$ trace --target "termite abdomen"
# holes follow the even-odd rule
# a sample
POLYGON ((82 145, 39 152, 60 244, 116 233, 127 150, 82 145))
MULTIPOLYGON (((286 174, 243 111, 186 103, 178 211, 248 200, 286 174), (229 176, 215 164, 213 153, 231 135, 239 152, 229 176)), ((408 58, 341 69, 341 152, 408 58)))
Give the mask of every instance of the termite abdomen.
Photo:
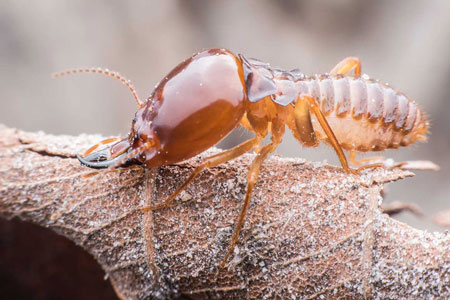
MULTIPOLYGON (((311 96, 321 108, 341 145, 347 150, 368 151, 380 151, 390 148, 397 148, 401 146, 406 146, 418 140, 424 140, 428 125, 415 103, 404 95, 390 87, 375 80, 357 76, 327 75, 322 75, 307 78, 298 82, 300 93, 311 96)), ((327 137, 317 122, 313 118, 313 125, 319 139, 327 141, 327 137)))

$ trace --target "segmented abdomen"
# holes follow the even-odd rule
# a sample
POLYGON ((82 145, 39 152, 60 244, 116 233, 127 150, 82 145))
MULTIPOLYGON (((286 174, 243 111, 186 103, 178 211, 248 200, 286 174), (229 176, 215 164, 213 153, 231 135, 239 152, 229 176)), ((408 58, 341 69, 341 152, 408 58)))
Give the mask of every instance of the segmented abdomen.
MULTIPOLYGON (((296 82, 301 96, 306 95, 313 97, 320 107, 342 147, 347 150, 368 151, 379 151, 389 148, 396 148, 400 146, 406 146, 418 140, 424 140, 428 125, 421 111, 414 102, 401 93, 375 80, 363 77, 339 75, 319 75, 296 82)), ((327 138, 314 116, 312 122, 318 138, 327 142, 327 138)))

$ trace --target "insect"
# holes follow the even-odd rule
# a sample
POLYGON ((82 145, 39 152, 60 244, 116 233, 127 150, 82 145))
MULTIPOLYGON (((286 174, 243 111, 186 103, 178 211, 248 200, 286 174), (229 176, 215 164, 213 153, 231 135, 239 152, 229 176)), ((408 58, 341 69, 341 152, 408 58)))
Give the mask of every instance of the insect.
POLYGON ((233 148, 206 158, 195 169, 185 182, 162 204, 143 209, 147 211, 167 208, 172 202, 196 177, 203 169, 213 167, 238 157, 252 150, 257 152, 249 168, 246 193, 243 206, 236 223, 229 247, 220 267, 224 267, 236 244, 249 206, 253 188, 263 161, 281 142, 286 126, 303 146, 314 147, 322 141, 332 146, 338 155, 343 170, 349 173, 357 173, 364 168, 381 166, 378 164, 367 165, 355 170, 350 168, 343 150, 348 150, 352 155, 356 152, 376 151, 408 145, 418 140, 424 140, 428 124, 418 106, 401 93, 382 83, 361 75, 361 64, 357 58, 349 57, 341 61, 327 74, 307 77, 297 69, 285 71, 255 59, 248 59, 241 55, 236 55, 225 49, 208 49, 195 54, 178 65, 158 84, 146 101, 141 101, 130 82, 115 72, 99 69, 75 69, 60 73, 54 76, 84 72, 94 72, 117 78, 130 89, 139 107, 132 122, 131 130, 127 138, 107 139, 92 147, 78 158, 82 164, 92 168, 104 168, 113 169, 123 165, 140 164, 148 168, 176 163, 191 158, 216 144, 235 128, 240 125, 255 133, 254 137, 233 148), (271 143, 260 145, 266 135, 271 135, 271 143), (97 150, 103 144, 106 148, 97 150))

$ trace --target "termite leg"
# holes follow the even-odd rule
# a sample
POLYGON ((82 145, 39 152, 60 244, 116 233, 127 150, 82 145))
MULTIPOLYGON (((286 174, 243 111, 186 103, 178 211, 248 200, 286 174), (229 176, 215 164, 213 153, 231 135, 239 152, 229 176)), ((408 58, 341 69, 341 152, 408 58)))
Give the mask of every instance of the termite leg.
POLYGON ((358 168, 356 171, 359 172, 366 169, 379 168, 384 168, 384 164, 382 163, 374 163, 372 164, 365 165, 363 166, 358 168))
POLYGON ((128 170, 132 170, 137 169, 138 171, 137 175, 136 175, 131 178, 124 181, 123 182, 124 186, 128 185, 132 182, 140 177, 141 177, 144 172, 144 168, 142 166, 138 165, 134 165, 130 166, 118 169, 117 168, 113 169, 106 169, 101 171, 97 171, 89 173, 83 176, 85 178, 91 177, 96 175, 109 173, 112 172, 122 172, 128 170))
MULTIPOLYGON (((337 140, 328 124, 326 120, 319 109, 318 111, 322 116, 324 122, 320 122, 320 119, 315 109, 316 115, 320 123, 327 135, 331 141, 334 148, 338 155, 344 170, 349 171, 353 173, 357 173, 362 170, 371 168, 384 167, 383 163, 375 163, 367 165, 360 167, 356 170, 351 170, 347 165, 346 160, 344 165, 342 160, 345 160, 345 156, 337 140), (327 123, 324 125, 329 128, 330 135, 325 128, 323 123, 327 123)), ((355 76, 361 76, 361 63, 358 57, 347 57, 337 64, 330 72, 330 74, 346 74, 354 70, 355 76)), ((379 157, 376 157, 359 160, 360 161, 355 160, 355 152, 353 151, 349 154, 349 159, 352 164, 359 166, 363 165, 365 163, 379 159, 379 157)))
MULTIPOLYGON (((138 170, 136 175, 131 178, 124 181, 124 186, 128 185, 142 176, 144 172, 144 167, 140 165, 133 165, 126 168, 130 170, 136 169, 138 170)), ((115 171, 114 170, 110 170, 113 171, 115 171)), ((116 170, 118 169, 114 169, 116 170)))
POLYGON ((351 151, 349 155, 349 160, 353 165, 360 166, 357 169, 358 172, 362 170, 367 169, 382 167, 385 167, 384 163, 379 161, 384 161, 384 157, 380 156, 370 157, 362 159, 357 160, 355 157, 356 153, 355 151, 351 151), (379 162, 373 163, 369 163, 374 161, 378 161, 379 162))
POLYGON ((200 174, 203 169, 213 167, 226 162, 242 155, 251 150, 260 143, 261 139, 260 137, 256 137, 242 143, 239 145, 229 150, 225 151, 204 159, 204 161, 198 166, 195 169, 186 181, 163 203, 158 205, 143 208, 141 209, 145 212, 152 210, 156 210, 163 209, 169 207, 171 203, 192 181, 200 174))
POLYGON ((356 166, 363 166, 368 163, 374 162, 374 161, 378 162, 380 161, 384 161, 384 157, 382 156, 377 156, 364 158, 360 159, 356 159, 356 152, 354 151, 350 151, 349 154, 349 159, 350 163, 356 166))
MULTIPOLYGON (((254 131, 254 130, 247 117, 247 113, 246 115, 245 113, 240 122, 240 124, 241 126, 249 130, 250 131, 254 131)), ((257 153, 260 151, 260 143, 259 143, 255 145, 253 149, 254 152, 257 153)))
POLYGON ((240 122, 240 125, 249 130, 252 131, 253 129, 248 119, 246 114, 245 113, 240 122))
POLYGON ((361 76, 361 63, 358 57, 347 57, 338 63, 330 72, 330 74, 346 74, 354 70, 355 75, 357 76, 361 76))
POLYGON ((314 99, 308 96, 302 96, 301 101, 307 101, 310 103, 311 107, 326 135, 327 135, 330 142, 336 152, 341 163, 342 168, 348 173, 359 174, 358 170, 354 170, 349 167, 347 160, 343 151, 336 137, 328 123, 325 117, 317 104, 314 99))
POLYGON ((253 161, 248 173, 247 188, 246 194, 243 206, 236 225, 229 247, 225 256, 219 267, 224 268, 227 260, 233 252, 235 245, 237 241, 249 207, 253 187, 258 178, 259 170, 263 162, 271 152, 273 152, 278 147, 278 142, 273 142, 267 145, 262 148, 253 161))
POLYGON ((300 100, 295 105, 294 113, 295 127, 296 131, 294 135, 304 146, 312 147, 317 146, 319 142, 316 137, 314 129, 311 121, 310 106, 309 102, 300 100))

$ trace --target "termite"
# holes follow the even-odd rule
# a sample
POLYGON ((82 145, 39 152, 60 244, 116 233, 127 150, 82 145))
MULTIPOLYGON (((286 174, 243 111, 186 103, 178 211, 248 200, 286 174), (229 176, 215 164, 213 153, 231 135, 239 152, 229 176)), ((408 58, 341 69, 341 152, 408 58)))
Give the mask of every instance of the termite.
POLYGON ((378 164, 367 165, 357 169, 350 168, 343 150, 349 151, 352 156, 356 152, 379 151, 408 145, 418 140, 425 140, 428 124, 421 111, 415 103, 398 91, 367 76, 361 76, 361 64, 358 58, 349 57, 341 61, 327 74, 307 77, 297 69, 286 71, 255 59, 248 59, 241 55, 236 55, 225 49, 208 49, 195 54, 178 65, 158 84, 146 101, 141 101, 131 83, 117 73, 100 69, 74 69, 54 75, 59 76, 71 73, 94 72, 117 78, 130 89, 139 107, 132 122, 131 130, 127 138, 106 139, 77 157, 82 164, 92 168, 107 168, 111 170, 124 165, 140 164, 148 168, 177 163, 196 156, 219 142, 240 124, 254 133, 254 137, 233 148, 206 158, 194 170, 184 183, 162 204, 142 209, 146 211, 168 208, 178 195, 206 168, 210 168, 234 159, 254 149, 256 154, 249 168, 245 199, 232 236, 230 244, 224 258, 219 266, 223 268, 232 253, 239 236, 249 206, 253 188, 263 161, 281 142, 286 126, 291 130, 294 136, 304 147, 315 147, 322 141, 334 147, 344 172, 357 173, 364 168, 381 166, 378 164), (262 146, 263 139, 270 134, 271 142, 262 146), (104 149, 96 151, 100 145, 107 145, 104 149))

